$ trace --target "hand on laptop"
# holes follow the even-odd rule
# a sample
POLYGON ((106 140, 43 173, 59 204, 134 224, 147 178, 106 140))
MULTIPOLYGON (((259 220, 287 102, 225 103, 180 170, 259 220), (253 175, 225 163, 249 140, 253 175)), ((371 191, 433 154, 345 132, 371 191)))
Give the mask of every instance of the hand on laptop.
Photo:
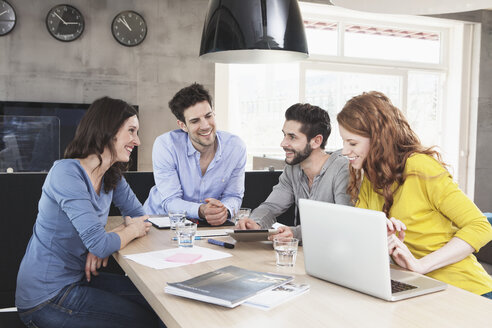
POLYGON ((256 230, 261 229, 260 225, 253 220, 249 218, 243 218, 239 220, 236 225, 236 228, 240 230, 256 230))
POLYGON ((272 240, 275 238, 291 238, 293 237, 293 233, 290 227, 282 225, 283 226, 279 226, 277 229, 278 232, 275 234, 269 235, 268 239, 271 240, 272 240))
POLYGON ((388 247, 389 253, 392 257, 396 264, 408 270, 422 274, 428 273, 419 260, 415 258, 405 244, 396 236, 397 235, 392 234, 388 236, 388 247))
POLYGON ((219 200, 212 198, 204 199, 206 203, 201 205, 199 209, 199 216, 207 221, 211 225, 220 225, 224 223, 227 219, 228 215, 227 209, 224 204, 222 204, 219 200))
POLYGON ((85 272, 87 281, 90 282, 91 276, 91 274, 98 277, 99 273, 97 271, 101 266, 106 267, 108 262, 108 257, 102 259, 89 252, 87 256, 85 268, 85 272))
POLYGON ((402 241, 404 240, 406 227, 404 223, 393 217, 386 221, 387 227, 387 235, 389 236, 393 234, 396 235, 402 241))

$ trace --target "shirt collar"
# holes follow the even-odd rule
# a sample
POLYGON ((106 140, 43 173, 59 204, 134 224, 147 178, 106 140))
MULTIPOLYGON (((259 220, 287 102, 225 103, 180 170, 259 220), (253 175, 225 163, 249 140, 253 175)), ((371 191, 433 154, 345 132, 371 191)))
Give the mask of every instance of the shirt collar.
MULTIPOLYGON (((220 131, 216 131, 217 149, 214 158, 216 158, 216 160, 220 159, 222 154, 223 149, 222 148, 222 143, 221 136, 219 132, 220 131)), ((198 151, 193 145, 190 138, 188 132, 187 134, 187 156, 191 156, 195 155, 198 151)))

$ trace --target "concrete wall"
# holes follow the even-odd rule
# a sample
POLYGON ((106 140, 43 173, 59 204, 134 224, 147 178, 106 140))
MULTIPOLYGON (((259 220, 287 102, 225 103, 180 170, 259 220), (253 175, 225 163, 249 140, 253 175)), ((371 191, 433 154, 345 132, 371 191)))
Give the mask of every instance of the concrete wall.
POLYGON ((477 11, 442 15, 435 15, 435 17, 454 19, 481 23, 480 71, 479 82, 477 128, 477 139, 474 201, 481 210, 492 212, 492 148, 491 144, 492 138, 492 10, 481 10, 477 11))
POLYGON ((11 33, 0 38, 0 100, 92 103, 96 98, 106 95, 124 100, 140 106, 140 135, 142 144, 139 148, 139 170, 152 171, 151 154, 154 139, 159 135, 176 127, 176 121, 166 104, 176 91, 192 82, 201 82, 214 94, 214 65, 198 59, 201 34, 208 0, 70 0, 66 1, 52 0, 11 0, 18 17, 17 25, 11 33), (48 32, 45 25, 45 17, 52 7, 61 3, 70 4, 78 8, 84 16, 86 25, 83 35, 75 41, 66 43, 55 40, 48 32), (148 24, 148 33, 144 42, 136 47, 125 47, 116 42, 111 33, 111 23, 115 15, 124 10, 134 10, 142 14, 148 24))

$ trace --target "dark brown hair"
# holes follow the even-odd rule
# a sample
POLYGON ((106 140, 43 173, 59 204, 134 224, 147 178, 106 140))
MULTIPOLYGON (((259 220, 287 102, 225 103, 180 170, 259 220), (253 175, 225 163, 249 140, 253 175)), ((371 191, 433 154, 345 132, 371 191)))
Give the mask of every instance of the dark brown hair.
POLYGON ((288 108, 285 114, 285 119, 296 121, 302 124, 300 131, 306 135, 308 142, 317 135, 320 134, 324 138, 319 148, 324 149, 328 138, 331 132, 331 128, 330 119, 328 113, 320 107, 308 104, 303 104, 297 103, 288 108))
POLYGON ((184 112, 186 109, 198 103, 205 101, 209 103, 210 107, 212 107, 212 98, 207 90, 202 85, 197 83, 193 83, 193 84, 178 91, 168 104, 172 112, 179 121, 185 123, 184 112))
MULTIPOLYGON (((137 115, 136 109, 124 101, 107 97, 103 97, 93 102, 81 120, 77 128, 74 138, 67 147, 65 151, 64 158, 85 158, 94 153, 100 160, 99 167, 102 163, 102 159, 101 155, 107 146, 113 156, 115 156, 114 139, 119 130, 128 118, 137 115)), ((108 169, 104 175, 104 190, 106 193, 115 188, 123 173, 128 167, 128 163, 116 162, 108 169)))
POLYGON ((362 165, 362 170, 357 170, 350 166, 350 179, 347 191, 355 205, 358 200, 358 195, 363 174, 372 183, 374 190, 383 196, 385 200, 382 210, 389 218, 389 212, 393 202, 393 195, 399 187, 404 182, 406 177, 403 173, 407 159, 414 153, 420 153, 432 156, 438 160, 441 165, 446 166, 442 161, 440 153, 433 149, 435 147, 424 147, 400 110, 394 106, 388 98, 381 92, 371 91, 352 98, 347 102, 342 110, 337 116, 338 124, 350 132, 370 139, 370 150, 362 165), (396 181, 397 187, 392 187, 396 181))

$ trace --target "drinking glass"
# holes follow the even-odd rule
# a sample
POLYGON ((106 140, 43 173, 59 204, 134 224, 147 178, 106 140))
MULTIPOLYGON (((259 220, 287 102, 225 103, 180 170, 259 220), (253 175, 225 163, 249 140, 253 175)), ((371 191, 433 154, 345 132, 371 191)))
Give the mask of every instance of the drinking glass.
POLYGON ((189 221, 184 221, 186 222, 180 222, 176 224, 176 228, 178 243, 178 247, 193 247, 194 242, 197 229, 197 224, 189 221))
POLYGON ((236 222, 243 218, 247 218, 250 217, 251 211, 251 209, 249 208, 240 208, 236 213, 236 214, 234 217, 234 223, 238 223, 236 222))
POLYGON ((168 215, 170 220, 170 228, 171 230, 175 230, 176 228, 176 224, 180 222, 184 222, 186 219, 186 211, 184 210, 171 210, 173 211, 169 211, 168 215))
POLYGON ((274 248, 276 252, 276 266, 282 266, 293 267, 295 264, 297 254, 298 244, 299 240, 295 238, 285 237, 277 237, 279 238, 274 238, 273 243, 274 248))

